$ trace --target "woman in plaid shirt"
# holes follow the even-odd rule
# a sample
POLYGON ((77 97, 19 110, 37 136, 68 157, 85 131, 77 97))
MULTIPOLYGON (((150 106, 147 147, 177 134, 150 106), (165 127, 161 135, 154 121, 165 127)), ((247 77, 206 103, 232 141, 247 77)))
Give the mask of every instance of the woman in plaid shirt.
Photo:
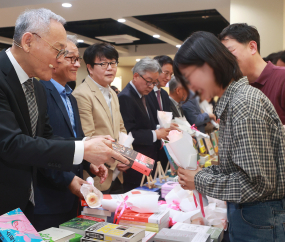
POLYGON ((196 32, 189 37, 179 49, 174 60, 174 71, 176 76, 185 87, 189 80, 192 90, 200 94, 202 100, 219 96, 220 98, 215 110, 216 116, 220 119, 219 142, 219 155, 220 165, 192 171, 178 168, 179 181, 183 188, 191 190, 195 189, 204 194, 227 202, 230 239, 232 241, 285 241, 285 142, 285 135, 284 128, 270 100, 259 90, 249 85, 247 78, 243 77, 235 58, 227 49, 213 34, 205 32, 196 32))

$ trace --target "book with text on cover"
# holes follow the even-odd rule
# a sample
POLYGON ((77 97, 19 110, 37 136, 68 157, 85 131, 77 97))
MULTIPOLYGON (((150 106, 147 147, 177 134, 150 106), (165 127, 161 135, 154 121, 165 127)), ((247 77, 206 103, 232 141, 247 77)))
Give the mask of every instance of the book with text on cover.
POLYGON ((142 154, 124 146, 116 142, 113 142, 112 145, 113 149, 117 152, 119 153, 130 161, 130 165, 129 166, 133 169, 147 176, 149 176, 151 172, 154 167, 154 160, 142 154))
POLYGON ((45 230, 39 232, 39 233, 45 242, 64 242, 73 238, 74 238, 75 234, 74 232, 66 230, 53 227, 52 227, 45 230))
POLYGON ((7 213, 0 216, 0 241, 7 242, 43 242, 43 240, 39 234, 35 229, 27 218, 21 210, 22 209, 18 208, 7 213))

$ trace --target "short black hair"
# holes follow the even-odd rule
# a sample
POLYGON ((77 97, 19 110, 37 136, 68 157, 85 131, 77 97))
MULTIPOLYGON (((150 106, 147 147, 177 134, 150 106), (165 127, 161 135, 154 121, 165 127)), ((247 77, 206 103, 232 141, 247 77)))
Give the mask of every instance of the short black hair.
POLYGON ((218 39, 214 34, 208 32, 200 31, 192 34, 183 44, 179 49, 175 56, 174 61, 174 72, 175 76, 181 83, 184 86, 185 90, 187 86, 186 82, 187 82, 180 72, 179 67, 184 67, 193 65, 197 66, 201 66, 206 63, 213 69, 216 83, 223 88, 226 88, 232 80, 237 81, 244 76, 242 74, 238 65, 236 58, 218 39))
POLYGON ((274 64, 278 63, 276 62, 280 59, 280 55, 281 56, 283 51, 278 51, 280 52, 275 52, 270 54, 266 57, 263 58, 263 60, 267 62, 270 61, 274 64))
POLYGON ((222 40, 227 36, 236 40, 240 43, 245 44, 249 43, 251 41, 255 41, 257 44, 258 53, 260 53, 260 36, 255 26, 249 26, 248 24, 244 23, 238 23, 236 24, 232 24, 223 29, 221 33, 218 36, 219 39, 222 40))
POLYGON ((173 62, 172 58, 166 55, 161 55, 159 56, 155 56, 153 59, 157 60, 161 67, 163 67, 163 65, 167 64, 171 64, 173 67, 173 62))
MULTIPOLYGON (((94 44, 88 47, 87 48, 84 53, 83 56, 84 61, 86 65, 89 64, 90 64, 93 69, 95 59, 96 59, 97 56, 100 59, 104 57, 111 60, 114 59, 118 62, 119 55, 117 51, 114 46, 108 43, 101 43, 97 44, 94 44)), ((87 70, 88 74, 90 74, 88 70, 88 67, 87 70)))

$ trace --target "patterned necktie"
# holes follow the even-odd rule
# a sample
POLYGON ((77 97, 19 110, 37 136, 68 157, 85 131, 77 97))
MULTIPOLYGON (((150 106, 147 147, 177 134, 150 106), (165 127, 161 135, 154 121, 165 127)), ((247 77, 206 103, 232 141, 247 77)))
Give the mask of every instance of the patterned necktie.
POLYGON ((160 90, 158 90, 156 91, 157 95, 157 99, 159 106, 161 112, 162 110, 161 99, 160 90))
POLYGON ((142 102, 145 108, 148 115, 149 118, 149 116, 146 103, 145 96, 142 96, 141 100, 142 98, 142 102))
POLYGON ((28 79, 27 81, 22 84, 25 86, 25 93, 27 104, 28 106, 30 119, 32 132, 32 136, 35 137, 36 133, 36 128, 38 117, 38 109, 34 90, 33 79, 28 79))
POLYGON ((73 131, 75 137, 77 137, 75 129, 75 124, 74 115, 71 103, 68 95, 65 95, 65 97, 68 109, 68 113, 71 124, 73 131))

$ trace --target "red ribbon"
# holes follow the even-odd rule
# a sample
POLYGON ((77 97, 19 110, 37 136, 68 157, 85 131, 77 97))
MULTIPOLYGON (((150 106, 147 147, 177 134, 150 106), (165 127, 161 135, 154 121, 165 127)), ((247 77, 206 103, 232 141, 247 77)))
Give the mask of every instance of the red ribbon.
MULTIPOLYGON (((205 217, 204 207, 203 202, 202 196, 199 192, 200 209, 201 209, 202 216, 205 217)), ((198 207, 198 204, 195 196, 193 192, 193 195, 196 208, 198 207)))

